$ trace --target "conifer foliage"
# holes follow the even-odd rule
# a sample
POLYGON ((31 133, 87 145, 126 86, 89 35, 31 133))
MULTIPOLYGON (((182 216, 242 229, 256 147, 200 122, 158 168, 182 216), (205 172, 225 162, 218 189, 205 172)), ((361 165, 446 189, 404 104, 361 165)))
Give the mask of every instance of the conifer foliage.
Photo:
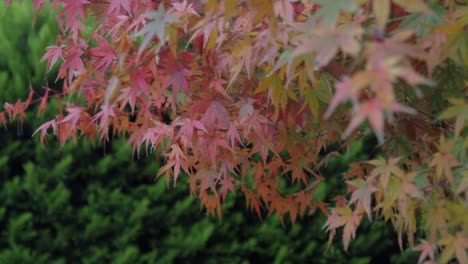
MULTIPOLYGON (((139 0, 32 0, 39 13, 46 4, 56 9, 61 34, 43 56, 49 67, 61 62, 57 77, 63 80, 63 91, 47 90, 46 96, 60 98, 63 107, 52 120, 39 127, 37 132, 44 141, 48 132, 53 131, 61 144, 80 137, 106 142, 115 136, 127 138, 137 156, 143 150, 164 160, 164 166, 156 173, 175 184, 180 177, 188 177, 191 193, 199 198, 207 213, 222 217, 221 205, 230 193, 243 192, 248 206, 262 218, 265 212, 277 214, 283 222, 286 215, 294 223, 299 216, 311 215, 319 211, 329 216, 324 228, 330 233, 330 242, 339 229, 345 249, 356 235, 362 219, 380 217, 394 225, 401 246, 421 251, 420 263, 450 262, 467 263, 468 232, 467 223, 468 175, 467 150, 468 102, 467 98, 468 66, 468 8, 462 1, 386 0, 185 0, 181 1, 139 0), (348 191, 332 201, 314 200, 314 193, 324 179, 319 171, 336 152, 326 152, 330 144, 345 149, 355 140, 372 132, 379 142, 377 159, 350 164, 350 171, 342 176, 348 191)), ((27 108, 39 102, 44 110, 48 101, 33 94, 45 94, 32 91, 24 102, 6 103, 0 115, 0 124, 23 116, 27 108)))

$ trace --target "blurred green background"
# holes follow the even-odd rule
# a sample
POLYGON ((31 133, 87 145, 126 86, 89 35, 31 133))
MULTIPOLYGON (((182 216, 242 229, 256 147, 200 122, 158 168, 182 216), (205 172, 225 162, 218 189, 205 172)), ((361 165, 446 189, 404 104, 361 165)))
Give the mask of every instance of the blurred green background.
MULTIPOLYGON (((287 222, 284 228, 275 215, 261 222, 254 213, 247 210, 242 195, 231 196, 224 206, 222 220, 207 216, 200 209, 199 202, 189 195, 187 183, 181 180, 175 188, 167 188, 164 179, 154 180, 159 166, 153 157, 132 159, 131 150, 124 141, 117 140, 105 145, 94 146, 89 142, 80 140, 77 144, 66 144, 61 150, 57 142, 51 137, 45 147, 40 146, 38 136, 30 137, 37 127, 52 117, 57 104, 52 101, 46 114, 38 119, 31 110, 21 128, 15 122, 0 131, 0 263, 208 263, 416 263, 417 254, 409 251, 400 253, 393 229, 381 221, 365 222, 359 227, 357 239, 352 242, 348 254, 342 250, 341 233, 337 234, 334 245, 327 249, 328 236, 322 228, 326 217, 318 214, 300 219, 294 226, 287 222)), ((54 83, 56 70, 46 73, 46 63, 39 63, 46 47, 53 44, 58 33, 53 15, 40 16, 33 26, 32 21, 34 14, 28 1, 6 8, 4 2, 0 0, 0 104, 27 98, 30 82, 37 93, 41 94, 47 81, 51 87, 60 87, 54 83)), ((366 158, 368 141, 357 142, 351 150, 339 159, 331 159, 328 170, 323 172, 328 181, 321 187, 326 201, 344 188, 339 173, 346 169, 346 164, 354 160, 366 158)))

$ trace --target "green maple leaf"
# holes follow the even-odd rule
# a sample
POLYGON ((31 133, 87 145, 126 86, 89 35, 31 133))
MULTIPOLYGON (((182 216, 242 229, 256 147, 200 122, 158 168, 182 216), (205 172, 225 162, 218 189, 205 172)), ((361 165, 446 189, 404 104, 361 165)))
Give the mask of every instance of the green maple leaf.
POLYGON ((314 21, 319 19, 323 25, 333 27, 336 23, 341 11, 348 12, 352 12, 356 10, 358 6, 355 1, 345 0, 336 0, 332 1, 328 0, 313 0, 312 2, 320 5, 322 7, 311 17, 314 21))
POLYGON ((144 26, 135 36, 137 37, 143 35, 144 37, 139 49, 138 58, 141 54, 141 53, 146 47, 154 36, 158 38, 162 45, 164 45, 165 41, 164 37, 165 31, 167 24, 173 23, 178 21, 178 19, 171 15, 171 13, 165 11, 163 3, 161 3, 157 11, 147 13, 146 17, 152 21, 144 26))
POLYGON ((459 134, 465 125, 468 124, 468 104, 465 100, 458 98, 452 98, 448 99, 452 106, 445 110, 439 117, 441 119, 449 119, 454 118, 456 119, 455 124, 455 135, 459 135, 459 134))
POLYGON ((431 32, 433 29, 443 25, 444 23, 443 16, 444 12, 444 8, 438 5, 432 4, 428 7, 430 7, 432 12, 422 13, 412 13, 408 15, 404 18, 399 26, 400 29, 408 29, 413 31, 419 36, 423 36, 431 32))

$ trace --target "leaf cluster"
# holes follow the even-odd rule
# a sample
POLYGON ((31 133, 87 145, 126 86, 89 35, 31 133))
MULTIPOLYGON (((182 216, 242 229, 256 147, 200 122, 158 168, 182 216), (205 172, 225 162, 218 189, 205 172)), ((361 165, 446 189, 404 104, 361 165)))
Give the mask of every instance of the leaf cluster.
MULTIPOLYGON (((394 225, 401 248, 415 246, 415 232, 421 228, 423 242, 414 248, 422 251, 420 262, 467 262, 466 158, 468 145, 466 112, 467 98, 467 33, 468 9, 460 3, 449 1, 352 0, 328 1, 309 0, 235 1, 229 0, 185 1, 109 1, 33 0, 38 10, 52 1, 52 8, 59 8, 58 19, 61 34, 55 45, 50 46, 43 58, 51 66, 62 60, 57 77, 64 81, 63 91, 56 95, 63 103, 55 118, 40 126, 37 131, 44 140, 48 130, 53 130, 61 144, 82 137, 104 142, 115 136, 127 138, 137 156, 143 149, 154 154, 165 163, 156 174, 175 184, 182 176, 188 179, 191 194, 198 197, 209 214, 222 216, 222 205, 230 194, 240 190, 245 194, 247 206, 262 217, 262 211, 277 215, 282 223, 287 215, 294 223, 299 216, 321 212, 329 217, 325 227, 332 237, 342 227, 345 250, 353 239, 363 218, 380 217, 394 225), (331 144, 346 150, 353 141, 371 133, 377 137, 380 158, 354 163, 343 179, 348 186, 347 192, 332 202, 315 199, 318 186, 327 179, 320 173, 335 152, 324 152, 331 144), (461 69, 453 82, 442 82, 449 67, 461 69), (90 33, 84 24, 91 20, 95 29, 90 33)), ((23 118, 34 97, 32 92, 27 100, 5 105, 0 117, 2 124, 17 117, 23 118)))

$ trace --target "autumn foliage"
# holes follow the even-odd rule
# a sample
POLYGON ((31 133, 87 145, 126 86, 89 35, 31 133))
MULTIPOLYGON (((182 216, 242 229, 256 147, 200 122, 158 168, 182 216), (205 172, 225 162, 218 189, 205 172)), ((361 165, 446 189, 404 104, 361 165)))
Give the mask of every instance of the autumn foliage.
POLYGON ((23 101, 5 104, 0 120, 4 124, 16 118, 23 119, 25 110, 36 102, 43 113, 50 97, 58 98, 62 107, 55 118, 41 125, 36 132, 44 143, 48 132, 52 131, 61 143, 81 137, 103 142, 117 136, 127 138, 137 156, 141 152, 152 153, 165 164, 157 173, 175 184, 180 177, 188 177, 192 194, 198 197, 208 213, 222 217, 221 205, 228 194, 242 192, 248 206, 261 217, 275 212, 283 222, 286 215, 294 223, 299 216, 311 215, 319 211, 329 217, 324 227, 330 234, 330 242, 339 229, 346 250, 364 218, 383 218, 395 227, 401 248, 411 247, 421 252, 420 262, 429 263, 456 261, 467 264, 468 232, 468 168, 467 164, 468 132, 467 68, 468 64, 468 8, 461 1, 385 0, 242 0, 199 0, 169 1, 147 0, 33 0, 39 13, 49 4, 55 10, 62 33, 54 45, 48 47, 43 58, 50 68, 59 63, 58 78, 63 80, 63 90, 31 91, 30 97, 23 101), (350 164, 350 170, 341 176, 349 191, 331 201, 321 201, 314 198, 315 191, 324 178, 319 172, 338 151, 328 151, 331 145, 345 150, 353 141, 371 134, 377 138, 378 158, 350 164))

